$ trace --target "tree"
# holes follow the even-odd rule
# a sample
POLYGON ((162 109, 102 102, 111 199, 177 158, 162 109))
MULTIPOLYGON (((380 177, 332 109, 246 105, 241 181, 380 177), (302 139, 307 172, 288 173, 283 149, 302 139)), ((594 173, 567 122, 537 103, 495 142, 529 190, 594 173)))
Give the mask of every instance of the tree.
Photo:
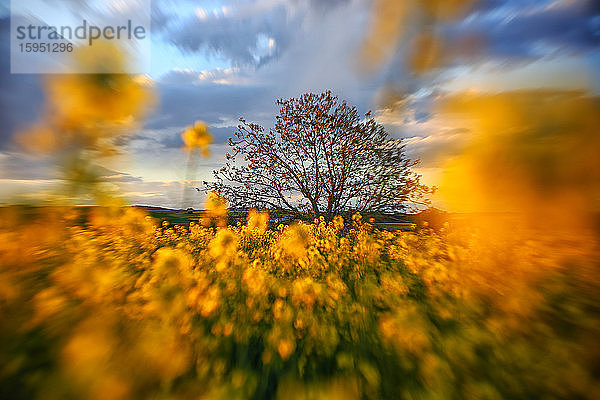
POLYGON ((298 98, 276 100, 280 109, 273 128, 267 131, 257 123, 248 123, 242 117, 234 138, 229 138, 229 145, 232 151, 226 155, 227 162, 221 169, 214 171, 215 182, 204 182, 206 188, 217 192, 226 198, 232 207, 256 207, 290 211, 296 213, 309 212, 329 218, 348 211, 375 212, 392 212, 406 210, 408 203, 424 203, 424 195, 431 190, 420 183, 420 177, 410 169, 419 162, 407 159, 401 139, 391 140, 381 125, 376 122, 369 111, 362 120, 355 107, 348 106, 345 101, 341 102, 329 91, 319 94, 306 93, 298 98))

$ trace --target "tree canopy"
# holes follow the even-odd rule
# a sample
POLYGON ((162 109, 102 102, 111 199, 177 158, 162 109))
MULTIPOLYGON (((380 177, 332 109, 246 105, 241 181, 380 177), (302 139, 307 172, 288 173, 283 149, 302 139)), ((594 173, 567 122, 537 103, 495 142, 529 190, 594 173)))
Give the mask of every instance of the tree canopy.
POLYGON ((255 123, 250 123, 242 118, 234 137, 229 139, 230 152, 226 155, 227 162, 221 169, 214 171, 215 182, 205 182, 206 189, 216 191, 227 199, 232 207, 250 207, 267 208, 297 212, 309 212, 329 218, 350 211, 375 212, 390 212, 405 211, 411 204, 427 202, 424 196, 431 190, 420 183, 420 178, 412 169, 419 161, 407 158, 401 139, 391 139, 383 128, 368 111, 362 119, 356 108, 337 98, 330 90, 320 94, 306 93, 297 98, 276 100, 279 109, 273 128, 267 130, 255 123))

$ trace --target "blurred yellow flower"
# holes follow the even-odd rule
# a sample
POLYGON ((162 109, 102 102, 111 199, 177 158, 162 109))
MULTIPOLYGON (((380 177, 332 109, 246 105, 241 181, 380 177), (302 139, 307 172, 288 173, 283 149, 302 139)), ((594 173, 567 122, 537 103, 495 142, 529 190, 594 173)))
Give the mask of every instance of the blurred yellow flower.
POLYGON ((256 209, 252 208, 248 213, 247 221, 247 225, 250 230, 255 230, 262 233, 266 230, 269 218, 269 212, 260 212, 256 209))
POLYGON ((221 227, 225 226, 227 223, 227 217, 228 213, 227 204, 226 200, 216 192, 210 191, 207 195, 206 201, 204 205, 205 209, 200 220, 203 226, 208 226, 215 225, 221 227))
POLYGON ((220 229, 217 233, 213 240, 209 244, 209 252, 212 257, 217 258, 228 258, 232 256, 236 253, 238 245, 237 242, 238 238, 234 233, 227 229, 220 229))
POLYGON ((111 72, 122 69, 125 62, 125 53, 114 44, 98 42, 92 49, 87 46, 75 49, 73 61, 83 70, 108 71, 104 73, 50 75, 45 80, 46 103, 44 113, 40 121, 17 136, 18 142, 25 148, 31 151, 47 153, 67 148, 74 149, 100 150, 104 152, 114 151, 114 139, 128 134, 143 119, 155 102, 151 86, 141 84, 135 76, 111 72))
POLYGON ((186 273, 191 270, 192 262, 188 254, 186 254, 183 250, 172 248, 162 248, 155 252, 155 260, 153 266, 154 270, 159 274, 186 273))
POLYGON ((206 123, 202 121, 196 121, 194 125, 186 127, 186 128, 181 135, 181 137, 184 142, 184 150, 191 152, 199 149, 202 153, 204 157, 208 157, 210 154, 209 145, 212 143, 213 139, 209 131, 206 123))
POLYGON ((281 339, 277 347, 278 352, 283 360, 287 360, 289 357, 293 352, 295 348, 295 342, 289 339, 281 339))
POLYGON ((334 228, 339 231, 340 230, 342 230, 344 226, 344 221, 343 217, 339 216, 335 216, 337 217, 334 217, 333 222, 334 228))

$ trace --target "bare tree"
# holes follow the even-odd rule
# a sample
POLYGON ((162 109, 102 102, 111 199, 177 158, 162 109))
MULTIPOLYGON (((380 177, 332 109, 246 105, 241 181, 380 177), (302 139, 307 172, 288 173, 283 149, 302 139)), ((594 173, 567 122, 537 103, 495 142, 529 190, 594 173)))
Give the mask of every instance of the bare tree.
POLYGON ((356 210, 364 212, 392 212, 405 210, 409 204, 428 202, 424 197, 431 190, 420 183, 420 177, 410 169, 419 162, 406 158, 401 140, 391 140, 382 126, 375 121, 370 112, 361 120, 356 108, 339 101, 329 90, 321 94, 308 93, 296 98, 275 101, 281 107, 273 128, 268 131, 258 124, 248 123, 242 119, 234 138, 228 139, 232 152, 226 155, 227 161, 224 167, 214 172, 216 182, 204 182, 206 188, 217 192, 229 200, 231 206, 267 208, 297 212, 309 212, 329 218, 342 213, 356 210))

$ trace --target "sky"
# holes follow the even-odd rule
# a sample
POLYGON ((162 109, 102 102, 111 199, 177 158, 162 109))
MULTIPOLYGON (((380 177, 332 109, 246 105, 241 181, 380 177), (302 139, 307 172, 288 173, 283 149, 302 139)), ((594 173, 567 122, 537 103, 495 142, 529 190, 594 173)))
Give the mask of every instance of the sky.
MULTIPOLYGON (((481 0, 463 17, 438 27, 445 38, 478 37, 485 44, 466 60, 458 59, 424 76, 416 76, 401 65, 405 54, 400 47, 387 62, 369 73, 360 68, 360 48, 373 23, 370 0, 221 0, 215 1, 153 0, 152 5, 152 47, 150 72, 147 77, 157 94, 158 104, 142 126, 125 145, 123 155, 103 164, 106 179, 120 189, 129 203, 171 207, 201 207, 203 194, 193 188, 212 178, 212 171, 223 165, 227 138, 233 136, 240 117, 270 127, 276 114, 275 99, 297 97, 303 93, 331 90, 342 100, 356 106, 362 114, 371 109, 392 138, 403 138, 408 156, 422 160, 417 170, 426 184, 435 185, 444 160, 455 151, 466 129, 440 117, 432 105, 441 98, 464 91, 495 92, 519 89, 579 89, 598 95, 600 87, 600 3, 586 0, 481 0), (187 155, 182 150, 181 132, 197 120, 206 120, 215 139, 210 158, 200 160, 196 170, 189 172, 187 155), (380 101, 383 89, 400 86, 407 95, 402 109, 387 108, 380 101)), ((10 74, 9 1, 2 0, 0 14, 0 203, 8 203, 55 190, 61 186, 51 158, 27 154, 14 143, 14 135, 36 120, 43 104, 42 74, 10 74)), ((63 0, 72 2, 74 7, 81 6, 77 0, 63 0)))

